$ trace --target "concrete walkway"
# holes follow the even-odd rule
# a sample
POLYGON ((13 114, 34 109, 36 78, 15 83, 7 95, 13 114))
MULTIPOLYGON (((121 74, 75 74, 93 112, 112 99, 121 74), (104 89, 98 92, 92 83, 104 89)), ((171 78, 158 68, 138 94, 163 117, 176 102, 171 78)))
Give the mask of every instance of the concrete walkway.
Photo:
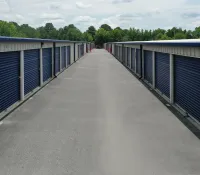
POLYGON ((135 78, 116 60, 104 50, 94 50, 89 54, 72 66, 38 93, 31 99, 9 116, 0 127, 0 174, 3 175, 200 175, 200 142, 174 115, 135 78))

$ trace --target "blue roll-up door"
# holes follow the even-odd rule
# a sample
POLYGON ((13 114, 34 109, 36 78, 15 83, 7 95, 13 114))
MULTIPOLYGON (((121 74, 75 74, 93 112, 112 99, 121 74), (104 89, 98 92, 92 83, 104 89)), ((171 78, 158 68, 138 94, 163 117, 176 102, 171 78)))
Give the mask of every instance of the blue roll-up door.
POLYGON ((40 51, 39 49, 35 49, 33 50, 28 50, 24 51, 24 93, 25 95, 32 91, 37 87, 39 86, 40 82, 40 51))
POLYGON ((66 46, 63 46, 61 49, 61 61, 62 59, 61 63, 61 67, 62 69, 66 68, 66 46))
POLYGON ((71 57, 71 53, 70 46, 67 46, 67 65, 68 67, 71 63, 70 64, 71 57))
POLYGON ((44 48, 43 51, 43 79, 44 83, 46 81, 52 77, 52 48, 44 48))
POLYGON ((147 80, 151 85, 152 83, 152 51, 144 51, 144 79, 147 80))
POLYGON ((169 54, 165 53, 161 53, 157 52, 155 54, 155 84, 157 89, 162 93, 169 98, 170 96, 170 65, 169 54))
POLYGON ((127 66, 130 67, 130 48, 127 48, 127 66))
POLYGON ((131 50, 131 68, 134 72, 135 70, 135 49, 133 47, 131 50))
POLYGON ((177 104, 190 114, 192 116, 200 122, 200 106, 199 108, 200 100, 200 60, 199 58, 195 58, 180 56, 175 56, 175 62, 174 60, 175 70, 174 74, 175 76, 175 85, 174 83, 175 91, 175 103, 177 104))
POLYGON ((136 73, 140 75, 141 75, 141 60, 140 53, 140 49, 136 49, 136 73))
POLYGON ((56 54, 55 52, 55 73, 58 74, 56 73, 60 72, 60 47, 56 47, 55 50, 56 54))
POLYGON ((20 77, 20 53, 18 52, 1 52, 0 55, 0 112, 4 111, 5 110, 13 104, 20 100, 20 77))

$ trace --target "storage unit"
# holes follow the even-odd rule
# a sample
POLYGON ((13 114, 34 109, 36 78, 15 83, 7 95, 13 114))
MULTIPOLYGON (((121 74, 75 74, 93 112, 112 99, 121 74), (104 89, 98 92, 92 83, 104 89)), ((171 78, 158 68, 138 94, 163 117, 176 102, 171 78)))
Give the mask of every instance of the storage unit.
POLYGON ((165 53, 157 52, 155 52, 155 85, 158 90, 167 97, 169 98, 170 96, 170 63, 169 54, 165 53))
POLYGON ((151 85, 152 83, 152 78, 153 76, 152 72, 153 74, 152 70, 153 66, 152 68, 152 51, 148 51, 144 50, 144 79, 147 80, 151 85))
POLYGON ((200 101, 200 60, 199 58, 187 57, 175 55, 174 59, 174 73, 175 79, 174 83, 175 91, 175 97, 174 99, 176 104, 177 104, 189 114, 195 118, 199 123, 200 121, 200 105, 199 107, 200 101))
POLYGON ((68 67, 71 63, 70 64, 71 56, 71 50, 70 46, 67 46, 67 65, 68 67))
POLYGON ((32 91, 40 85, 40 50, 38 49, 34 49, 32 50, 25 50, 24 53, 24 93, 25 95, 32 91))
POLYGON ((135 48, 131 48, 131 68, 135 73, 135 56, 136 56, 135 52, 135 48))
POLYGON ((20 100, 20 52, 0 52, 0 83, 0 112, 1 112, 7 109, 7 108, 15 103, 20 100))
POLYGON ((66 46, 62 46, 64 47, 61 47, 61 69, 63 69, 67 67, 66 64, 66 46))
POLYGON ((141 75, 141 62, 140 49, 136 49, 136 72, 140 77, 141 75))
POLYGON ((43 55, 43 82, 44 82, 51 78, 52 76, 52 48, 44 48, 42 53, 43 53, 42 57, 43 55))
POLYGON ((55 74, 59 73, 60 71, 60 47, 56 47, 55 50, 55 74))

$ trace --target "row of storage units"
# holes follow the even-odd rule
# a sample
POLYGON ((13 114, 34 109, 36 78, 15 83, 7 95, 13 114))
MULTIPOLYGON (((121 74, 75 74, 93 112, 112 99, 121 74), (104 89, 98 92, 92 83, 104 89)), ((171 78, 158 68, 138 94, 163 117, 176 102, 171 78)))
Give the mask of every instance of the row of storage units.
POLYGON ((86 51, 87 53, 92 51, 95 47, 95 44, 93 43, 88 43, 86 46, 86 51))
POLYGON ((39 89, 67 68, 86 53, 86 45, 89 43, 80 42, 53 40, 31 39, 24 39, 5 37, 0 37, 0 91, 0 118, 17 106, 39 89), (79 50, 75 48, 80 48, 79 50), (75 56, 79 55, 79 57, 75 56))
POLYGON ((199 108, 200 100, 200 40, 172 40, 170 41, 159 41, 125 42, 111 43, 105 44, 104 48, 108 49, 112 48, 111 53, 123 64, 128 68, 136 75, 149 85, 153 89, 169 102, 173 106, 178 110, 184 115, 193 119, 195 122, 200 123, 200 106, 199 108))

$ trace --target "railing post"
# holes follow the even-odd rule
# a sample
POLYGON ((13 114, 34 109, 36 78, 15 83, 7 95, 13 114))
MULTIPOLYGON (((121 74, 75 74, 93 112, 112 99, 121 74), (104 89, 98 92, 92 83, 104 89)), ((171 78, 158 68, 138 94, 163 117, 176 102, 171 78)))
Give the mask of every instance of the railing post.
POLYGON ((41 47, 40 49, 40 86, 44 85, 43 84, 43 51, 41 47))
POLYGON ((170 101, 173 105, 174 101, 174 55, 172 54, 170 54, 170 101))
POLYGON ((152 51, 152 85, 155 90, 155 51, 152 51))
POLYGON ((24 99, 24 52, 22 49, 20 52, 20 100, 23 101, 24 99))

